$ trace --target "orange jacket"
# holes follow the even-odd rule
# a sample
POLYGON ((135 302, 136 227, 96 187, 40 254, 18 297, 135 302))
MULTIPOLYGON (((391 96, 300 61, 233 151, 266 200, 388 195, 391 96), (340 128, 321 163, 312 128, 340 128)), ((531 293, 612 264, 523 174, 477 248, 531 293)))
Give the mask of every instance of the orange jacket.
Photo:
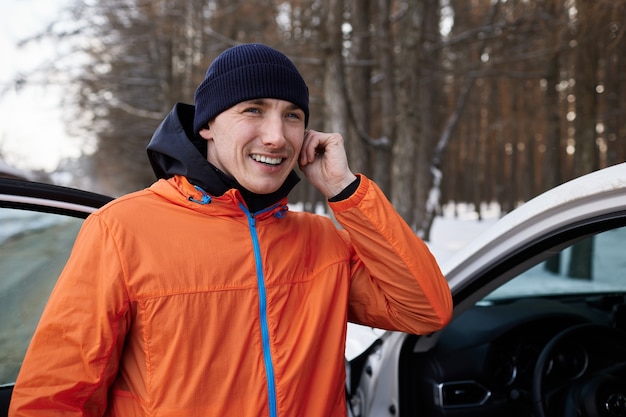
POLYGON ((398 216, 377 186, 365 177, 351 198, 330 204, 343 230, 339 231, 327 217, 286 211, 286 200, 271 210, 251 216, 234 189, 220 197, 207 196, 179 176, 156 182, 151 188, 119 198, 86 219, 70 258, 52 294, 30 346, 13 393, 10 416, 186 416, 346 416, 344 355, 347 319, 365 325, 420 334, 440 329, 451 317, 451 296, 446 282, 427 248, 398 216))

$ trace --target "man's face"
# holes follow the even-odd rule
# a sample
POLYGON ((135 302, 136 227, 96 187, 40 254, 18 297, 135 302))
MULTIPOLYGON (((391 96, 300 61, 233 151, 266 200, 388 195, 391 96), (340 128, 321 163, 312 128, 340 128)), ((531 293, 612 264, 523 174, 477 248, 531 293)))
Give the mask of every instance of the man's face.
POLYGON ((298 160, 304 137, 304 112, 293 104, 287 101, 275 99, 256 99, 240 103, 219 114, 213 121, 209 122, 209 127, 200 131, 200 136, 208 141, 207 154, 208 161, 227 174, 233 177, 246 189, 257 194, 267 194, 276 191, 284 182, 298 160))

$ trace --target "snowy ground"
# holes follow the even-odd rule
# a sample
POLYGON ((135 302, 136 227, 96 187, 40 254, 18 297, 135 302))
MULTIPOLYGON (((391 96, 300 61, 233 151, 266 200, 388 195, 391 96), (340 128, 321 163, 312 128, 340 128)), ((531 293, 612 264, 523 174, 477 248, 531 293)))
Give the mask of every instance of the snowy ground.
POLYGON ((6 209, 0 209, 0 246, 11 237, 25 233, 39 230, 43 230, 61 222, 64 220, 62 216, 48 215, 33 211, 6 209))
POLYGON ((478 214, 473 206, 465 205, 448 205, 444 207, 442 216, 436 217, 433 224, 431 234, 431 240, 428 245, 433 254, 440 263, 446 260, 457 251, 465 246, 474 238, 489 227, 496 223, 500 216, 500 211, 497 205, 486 205, 480 208, 481 215, 482 219, 479 220, 478 214))

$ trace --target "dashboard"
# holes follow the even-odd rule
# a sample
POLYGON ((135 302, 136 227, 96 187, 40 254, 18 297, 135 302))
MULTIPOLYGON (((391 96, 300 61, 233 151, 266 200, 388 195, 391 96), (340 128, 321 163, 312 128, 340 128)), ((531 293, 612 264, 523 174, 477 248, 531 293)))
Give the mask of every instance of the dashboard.
POLYGON ((568 298, 533 298, 476 305, 452 321, 440 334, 435 346, 424 353, 416 349, 417 336, 408 336, 401 350, 399 367, 401 416, 536 416, 544 411, 533 408, 533 402, 545 402, 545 415, 561 415, 572 386, 621 363, 620 372, 626 370, 626 337, 614 327, 624 327, 617 313, 624 304, 624 295, 608 295, 568 298))

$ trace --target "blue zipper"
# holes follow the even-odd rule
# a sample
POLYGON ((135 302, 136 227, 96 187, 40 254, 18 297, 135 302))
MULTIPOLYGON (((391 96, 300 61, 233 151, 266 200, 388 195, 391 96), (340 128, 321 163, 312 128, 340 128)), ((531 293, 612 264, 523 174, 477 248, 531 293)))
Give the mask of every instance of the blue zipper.
POLYGON ((260 318, 263 352, 268 388, 268 394, 270 417, 277 417, 276 392, 275 379, 273 363, 270 347, 268 319, 267 316, 267 301, 264 274, 260 246, 257 231, 255 217, 242 203, 241 207, 247 216, 253 245, 256 269, 257 273, 257 283, 259 296, 260 318))

